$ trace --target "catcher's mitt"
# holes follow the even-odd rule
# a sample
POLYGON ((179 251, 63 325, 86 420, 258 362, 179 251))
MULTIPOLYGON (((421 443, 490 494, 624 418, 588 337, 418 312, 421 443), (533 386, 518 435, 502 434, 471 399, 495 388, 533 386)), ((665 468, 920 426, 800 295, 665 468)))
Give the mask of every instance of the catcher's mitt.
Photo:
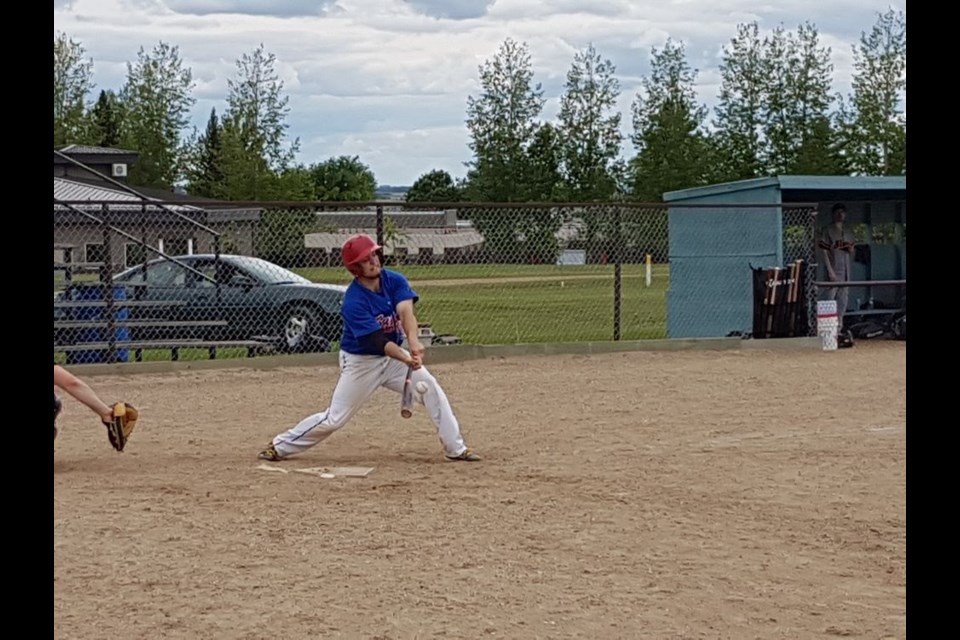
POLYGON ((122 452, 129 438, 136 426, 138 418, 138 410, 132 405, 123 402, 119 402, 112 405, 113 413, 111 421, 103 420, 104 424, 107 428, 108 438, 111 445, 116 451, 122 452))

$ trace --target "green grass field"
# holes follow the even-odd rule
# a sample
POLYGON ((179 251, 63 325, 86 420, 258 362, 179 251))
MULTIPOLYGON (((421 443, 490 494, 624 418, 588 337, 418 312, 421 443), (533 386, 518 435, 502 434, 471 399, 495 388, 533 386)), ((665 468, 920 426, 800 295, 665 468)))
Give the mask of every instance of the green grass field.
MULTIPOLYGON (((82 273, 80 274, 74 274, 72 278, 72 282, 95 282, 99 281, 99 277, 97 274, 89 273, 82 273)), ((56 271, 55 270, 53 283, 54 285, 54 292, 62 290, 66 287, 68 283, 62 272, 56 271)))
MULTIPOLYGON (((430 322, 437 333, 459 335, 465 343, 483 344, 502 344, 540 342, 568 342, 612 340, 614 335, 614 301, 613 276, 603 278, 459 285, 413 285, 421 296, 417 311, 420 322, 430 322)), ((665 289, 660 286, 645 287, 642 278, 623 278, 621 292, 621 339, 665 338, 665 289)))
MULTIPOLYGON (((563 276, 605 276, 613 279, 614 269, 613 265, 585 265, 579 266, 531 265, 475 264, 442 264, 438 265, 405 265, 401 267, 386 265, 387 268, 401 271, 413 282, 418 280, 514 278, 538 277, 551 278, 563 276)), ((302 268, 292 269, 297 273, 315 282, 322 282, 346 284, 352 279, 348 272, 340 266, 334 267, 302 268)), ((623 275, 641 277, 645 274, 645 265, 629 264, 622 267, 623 275)), ((653 265, 653 275, 662 277, 667 274, 668 265, 653 265)))
MULTIPOLYGON (((208 349, 200 349, 182 348, 179 354, 179 361, 209 360, 209 354, 208 349)), ((167 349, 148 349, 143 351, 143 362, 166 361, 171 361, 171 351, 167 349)), ((240 348, 219 348, 217 352, 217 360, 224 359, 245 358, 248 350, 240 348)), ((55 364, 66 365, 66 353, 54 353, 55 364)), ((134 355, 131 349, 128 355, 128 362, 134 362, 134 355)))
MULTIPOLYGON (((537 342, 568 342, 612 340, 614 335, 614 267, 610 265, 561 266, 547 265, 405 265, 402 270, 420 295, 417 314, 421 322, 430 323, 437 334, 454 334, 471 344, 507 344, 537 342)), ((645 287, 645 265, 627 265, 622 268, 621 307, 621 340, 666 338, 666 292, 669 274, 667 265, 654 265, 652 272, 652 285, 645 287)), ((347 284, 351 278, 341 267, 296 270, 313 281, 347 284)))

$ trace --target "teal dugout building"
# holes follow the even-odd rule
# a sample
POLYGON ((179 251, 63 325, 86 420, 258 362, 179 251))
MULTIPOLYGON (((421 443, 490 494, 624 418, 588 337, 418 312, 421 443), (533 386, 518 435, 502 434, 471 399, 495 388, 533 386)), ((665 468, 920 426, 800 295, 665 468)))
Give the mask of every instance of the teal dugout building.
MULTIPOLYGON (((816 242, 822 227, 832 222, 831 209, 837 201, 847 208, 846 226, 852 227, 857 243, 852 275, 854 281, 906 279, 906 177, 794 176, 788 175, 731 182, 664 193, 663 199, 668 205, 668 220, 670 280, 666 298, 668 338, 719 337, 751 331, 753 319, 752 267, 784 266, 798 258, 817 265, 815 281, 827 280, 816 242)), ((866 306, 872 297, 874 306, 891 308, 905 305, 905 286, 850 287, 847 315, 866 306)))

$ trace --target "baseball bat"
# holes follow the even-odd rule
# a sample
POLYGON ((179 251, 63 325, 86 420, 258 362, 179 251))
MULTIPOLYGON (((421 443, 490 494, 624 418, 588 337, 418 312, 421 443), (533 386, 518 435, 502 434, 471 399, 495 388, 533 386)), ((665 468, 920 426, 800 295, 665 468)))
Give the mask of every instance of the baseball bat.
POLYGON ((401 407, 400 413, 403 418, 410 418, 413 414, 412 410, 414 402, 413 385, 412 380, 413 366, 408 366, 406 373, 402 394, 401 407))
POLYGON ((776 301, 777 287, 779 283, 780 267, 771 267, 770 293, 766 332, 767 337, 772 337, 774 329, 774 318, 776 314, 776 301))
POLYGON ((799 302, 801 298, 801 290, 803 282, 805 263, 803 259, 798 259, 796 262, 796 282, 794 298, 795 302, 799 302))
POLYGON ((788 302, 793 303, 797 302, 798 279, 799 260, 795 260, 791 265, 790 270, 790 284, 788 302))
POLYGON ((799 281, 801 270, 801 260, 797 259, 791 264, 791 285, 789 291, 788 303, 790 303, 789 310, 789 325, 790 335, 792 336, 795 330, 797 310, 797 304, 799 296, 799 281))
POLYGON ((772 267, 768 267, 765 271, 764 276, 764 295, 763 304, 761 308, 761 317, 760 321, 761 329, 765 331, 768 324, 768 320, 770 312, 770 301, 771 291, 770 282, 772 270, 772 267))

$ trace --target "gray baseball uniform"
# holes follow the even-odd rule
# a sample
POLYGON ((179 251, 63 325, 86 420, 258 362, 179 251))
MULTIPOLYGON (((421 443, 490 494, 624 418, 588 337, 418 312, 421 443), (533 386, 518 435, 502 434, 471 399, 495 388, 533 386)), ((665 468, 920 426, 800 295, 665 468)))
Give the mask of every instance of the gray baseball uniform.
MULTIPOLYGON (((828 278, 831 269, 835 277, 832 281, 845 282, 851 280, 855 240, 852 231, 839 223, 833 223, 823 228, 819 244, 826 261, 828 270, 828 278)), ((836 300, 841 326, 843 321, 843 313, 847 310, 849 287, 828 287, 824 293, 824 299, 831 300, 836 300)))

